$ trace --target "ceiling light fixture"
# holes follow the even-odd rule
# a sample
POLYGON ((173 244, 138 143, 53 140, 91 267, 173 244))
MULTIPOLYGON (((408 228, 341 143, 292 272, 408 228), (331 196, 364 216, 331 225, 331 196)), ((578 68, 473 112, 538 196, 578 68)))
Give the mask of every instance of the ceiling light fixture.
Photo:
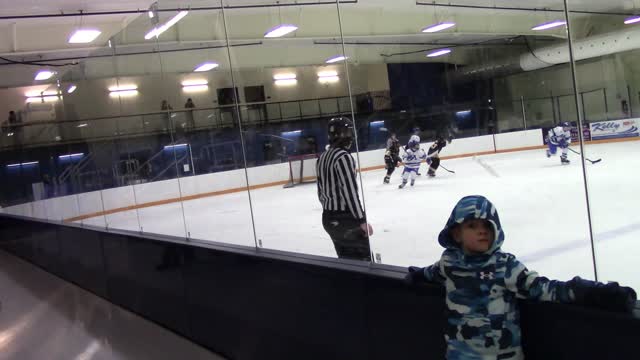
POLYGON ((101 31, 94 29, 79 29, 72 34, 68 41, 68 42, 72 44, 89 43, 93 42, 101 33, 101 31))
POLYGON ((67 93, 69 94, 73 93, 77 88, 77 86, 76 85, 72 85, 68 88, 67 93))
POLYGON ((556 20, 558 21, 554 21, 546 23, 541 24, 534 27, 530 30, 537 31, 538 31, 550 29, 566 25, 566 21, 556 20))
POLYGON ((444 22, 432 25, 431 25, 422 29, 421 32, 426 33, 433 33, 441 31, 455 26, 456 24, 452 22, 444 22))
POLYGON ((326 60, 325 63, 334 63, 346 60, 349 58, 343 55, 338 55, 333 57, 332 57, 326 60))
POLYGON ((203 79, 197 79, 195 80, 186 80, 181 83, 182 87, 208 85, 208 81, 203 79))
POLYGON ((158 27, 154 28, 145 35, 145 39, 148 40, 154 37, 158 38, 157 37, 170 28, 183 18, 188 14, 188 11, 181 11, 173 17, 166 23, 158 27))
POLYGON ((51 71, 45 70, 38 72, 35 77, 35 80, 39 81, 46 80, 52 77, 52 76, 56 73, 51 71))
POLYGON ((274 38, 281 37, 292 32, 297 30, 298 28, 297 26, 290 24, 281 24, 267 31, 264 35, 265 38, 274 38))
POLYGON ((206 62, 197 66, 194 70, 194 72, 202 72, 209 71, 219 66, 219 64, 211 62, 206 62))
POLYGON ((294 73, 282 73, 280 74, 275 74, 273 77, 274 80, 287 80, 296 79, 297 77, 298 76, 294 73))
POLYGON ((633 17, 627 18, 624 22, 624 24, 628 25, 630 24, 634 24, 640 22, 640 16, 635 16, 633 17))
POLYGON ((112 86, 108 88, 110 92, 114 92, 127 91, 136 90, 138 89, 137 85, 133 84, 128 84, 126 85, 122 85, 112 86))
POLYGON ((431 57, 430 58, 442 56, 451 53, 451 49, 439 49, 441 50, 434 51, 427 54, 427 57, 431 57))

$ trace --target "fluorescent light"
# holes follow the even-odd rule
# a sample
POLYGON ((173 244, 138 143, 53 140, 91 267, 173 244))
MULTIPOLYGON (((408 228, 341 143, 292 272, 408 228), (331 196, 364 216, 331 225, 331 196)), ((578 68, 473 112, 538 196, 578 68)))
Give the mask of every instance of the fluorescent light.
POLYGON ((284 79, 280 80, 276 80, 275 82, 275 85, 280 86, 291 86, 297 84, 297 79, 284 79))
POLYGON ((137 85, 133 84, 128 84, 126 85, 118 85, 109 87, 108 89, 110 92, 127 91, 132 90, 136 90, 138 89, 137 85))
POLYGON ((153 18, 154 16, 154 12, 151 10, 148 11, 148 16, 149 18, 153 18))
POLYGON ((21 166, 21 163, 17 163, 13 164, 9 164, 5 166, 9 168, 17 167, 21 166))
POLYGON ((24 166, 34 165, 38 165, 40 163, 37 161, 31 161, 33 162, 18 163, 5 165, 10 168, 24 166))
POLYGON ((626 19, 623 23, 627 25, 632 24, 640 22, 640 16, 634 16, 636 17, 631 17, 626 19))
POLYGON ((456 115, 459 116, 465 116, 470 115, 472 111, 470 110, 462 110, 464 111, 460 111, 456 112, 456 115))
POLYGON ((68 88, 67 93, 69 94, 73 93, 77 88, 77 86, 76 85, 72 85, 68 88))
POLYGON ((122 90, 120 91, 114 91, 110 92, 109 96, 112 97, 131 97, 139 95, 137 90, 122 90))
POLYGON ((384 120, 380 120, 382 121, 376 121, 370 122, 370 125, 380 125, 384 124, 384 120))
POLYGON ((191 85, 189 86, 183 86, 183 88, 182 88, 185 93, 191 93, 208 91, 209 88, 208 85, 191 85))
POLYGON ((281 135, 283 136, 296 135, 301 134, 302 131, 300 130, 296 130, 292 131, 282 132, 281 135))
POLYGON ((330 70, 328 71, 322 71, 317 73, 318 77, 331 77, 338 76, 338 75, 337 71, 330 70))
POLYGON ((441 49, 427 54, 427 57, 437 57, 445 55, 451 53, 451 50, 449 49, 441 49))
POLYGON ((88 125, 87 123, 83 123, 76 126, 79 128, 82 128, 88 126, 88 125))
POLYGON ((297 78, 296 74, 292 73, 283 73, 281 74, 275 74, 273 77, 274 80, 286 80, 295 79, 297 78))
POLYGON ((45 70, 38 72, 35 77, 35 80, 41 81, 42 80, 46 80, 52 77, 52 76, 56 73, 51 71, 45 70))
POLYGON ((173 17, 166 23, 158 27, 154 28, 145 35, 145 39, 148 40, 154 37, 156 37, 156 38, 161 34, 170 28, 183 18, 188 14, 188 11, 180 11, 178 14, 173 17))
POLYGON ((55 102, 59 100, 59 97, 57 96, 44 96, 40 97, 31 97, 27 98, 26 102, 28 103, 45 102, 55 102))
POLYGON ((348 57, 342 55, 338 55, 328 59, 324 62, 329 63, 333 63, 346 60, 348 57))
POLYGON ((211 62, 206 62, 197 66, 194 70, 194 72, 200 72, 209 71, 219 66, 219 64, 211 62))
POLYGON ((58 91, 30 91, 26 93, 25 92, 25 96, 30 97, 52 96, 58 95, 58 91))
POLYGON ((189 145, 186 143, 182 143, 184 144, 180 144, 170 145, 164 146, 164 150, 172 149, 174 148, 181 147, 185 147, 189 145))
POLYGON ((281 24, 266 32, 264 35, 265 38, 272 38, 281 37, 294 31, 298 29, 298 27, 294 25, 290 24, 281 24))
POLYGON ((541 24, 534 27, 530 30, 538 31, 545 30, 557 27, 566 25, 566 21, 561 21, 557 20, 559 21, 554 21, 546 23, 541 24))
POLYGON ((12 132, 10 132, 6 134, 8 135, 6 136, 10 137, 14 135, 14 133, 12 132))
POLYGON ((207 85, 208 83, 208 81, 203 79, 197 79, 195 80, 186 80, 181 83, 182 86, 188 86, 207 85))
POLYGON ((455 26, 456 24, 452 22, 443 22, 437 24, 431 25, 422 29, 423 34, 424 33, 432 33, 441 31, 455 26))
POLYGON ((93 29, 80 29, 72 34, 68 41, 70 43, 89 43, 94 41, 101 33, 101 31, 93 29))
POLYGON ((69 159, 73 157, 79 157, 84 156, 84 153, 73 153, 75 154, 71 154, 61 155, 57 157, 61 160, 68 159, 69 159))
POLYGON ((334 83, 339 82, 340 78, 337 76, 322 76, 324 77, 319 77, 318 80, 321 83, 334 83))

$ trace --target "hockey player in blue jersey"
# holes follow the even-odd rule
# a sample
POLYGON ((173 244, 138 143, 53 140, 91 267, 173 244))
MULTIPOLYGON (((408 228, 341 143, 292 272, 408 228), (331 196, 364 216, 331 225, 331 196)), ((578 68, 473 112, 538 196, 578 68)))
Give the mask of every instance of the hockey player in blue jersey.
POLYGON ((517 299, 563 303, 570 303, 601 308, 611 311, 628 312, 633 310, 637 296, 634 290, 614 283, 603 284, 576 277, 567 282, 551 280, 529 270, 512 255, 501 250, 505 235, 495 206, 483 196, 468 196, 461 199, 454 208, 444 228, 438 236, 438 241, 445 249, 439 261, 425 268, 410 267, 405 280, 408 284, 430 282, 444 285, 446 293, 447 321, 444 336, 447 343, 446 360, 524 359, 521 341, 520 318, 517 299))
POLYGON ((408 144, 403 156, 404 170, 402 176, 402 184, 398 186, 400 190, 405 187, 409 179, 411 179, 411 186, 414 186, 415 179, 418 175, 418 172, 421 162, 427 158, 427 156, 424 150, 420 149, 420 145, 419 142, 412 141, 408 144))
POLYGON ((560 157, 562 165, 571 164, 567 157, 568 152, 568 148, 571 142, 571 123, 566 122, 556 127, 549 130, 547 137, 548 142, 547 157, 551 157, 552 155, 556 155, 558 146, 562 149, 562 153, 560 157))

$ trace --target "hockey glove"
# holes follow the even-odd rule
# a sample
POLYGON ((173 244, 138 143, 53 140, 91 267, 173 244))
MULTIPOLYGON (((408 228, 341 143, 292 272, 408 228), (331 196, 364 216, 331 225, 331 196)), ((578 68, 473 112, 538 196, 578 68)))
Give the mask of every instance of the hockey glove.
POLYGON ((616 282, 611 282, 606 284, 586 280, 576 277, 568 283, 574 283, 572 287, 574 291, 576 304, 603 309, 604 310, 619 312, 631 312, 635 307, 637 299, 637 294, 631 287, 622 287, 616 282))
POLYGON ((408 272, 405 276, 403 281, 406 285, 411 286, 420 284, 427 283, 427 279, 425 277, 424 272, 424 268, 417 267, 413 266, 412 266, 408 268, 408 272))

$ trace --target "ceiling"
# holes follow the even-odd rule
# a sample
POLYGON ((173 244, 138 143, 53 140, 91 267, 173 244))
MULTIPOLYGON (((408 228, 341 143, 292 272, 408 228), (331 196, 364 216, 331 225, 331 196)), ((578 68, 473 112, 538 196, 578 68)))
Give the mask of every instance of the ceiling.
MULTIPOLYGON (((34 73, 43 67, 28 65, 7 65, 8 61, 58 65, 55 69, 61 76, 69 71, 76 77, 95 78, 157 72, 190 72, 198 61, 212 60, 221 64, 221 69, 230 63, 226 45, 231 45, 230 56, 234 68, 259 68, 322 65, 327 58, 342 53, 341 29, 344 36, 346 53, 354 63, 377 63, 443 61, 464 65, 503 56, 512 56, 528 49, 564 41, 564 28, 540 32, 530 30, 537 24, 563 18, 562 1, 534 0, 527 3, 503 0, 450 0, 454 7, 424 5, 408 0, 371 0, 345 1, 340 7, 340 18, 335 3, 327 0, 281 0, 278 7, 275 0, 223 0, 159 1, 160 21, 165 22, 176 14, 176 9, 192 9, 187 16, 157 39, 145 40, 144 36, 153 26, 145 11, 154 3, 148 0, 112 0, 108 2, 89 0, 24 0, 20 2, 0 0, 0 56, 7 60, 0 60, 0 87, 34 85, 34 73), (102 33, 92 44, 72 45, 66 42, 73 30, 87 27, 99 29, 102 33), (264 39, 265 31, 281 23, 295 23, 299 28, 296 32, 277 39, 264 39), (422 27, 444 21, 457 22, 456 28, 433 34, 420 33, 422 27), (430 59, 425 56, 425 50, 453 47, 454 52, 445 58, 430 59), (518 11, 513 7, 542 8, 550 11, 518 11), (159 58, 163 59, 162 69, 146 65, 159 58), (114 54, 121 58, 115 67, 114 54)), ((572 19, 577 37, 617 30, 625 17, 617 12, 634 12, 635 7, 640 8, 640 0, 633 1, 571 0, 572 9, 595 12, 615 12, 615 15, 573 13, 572 19)))

